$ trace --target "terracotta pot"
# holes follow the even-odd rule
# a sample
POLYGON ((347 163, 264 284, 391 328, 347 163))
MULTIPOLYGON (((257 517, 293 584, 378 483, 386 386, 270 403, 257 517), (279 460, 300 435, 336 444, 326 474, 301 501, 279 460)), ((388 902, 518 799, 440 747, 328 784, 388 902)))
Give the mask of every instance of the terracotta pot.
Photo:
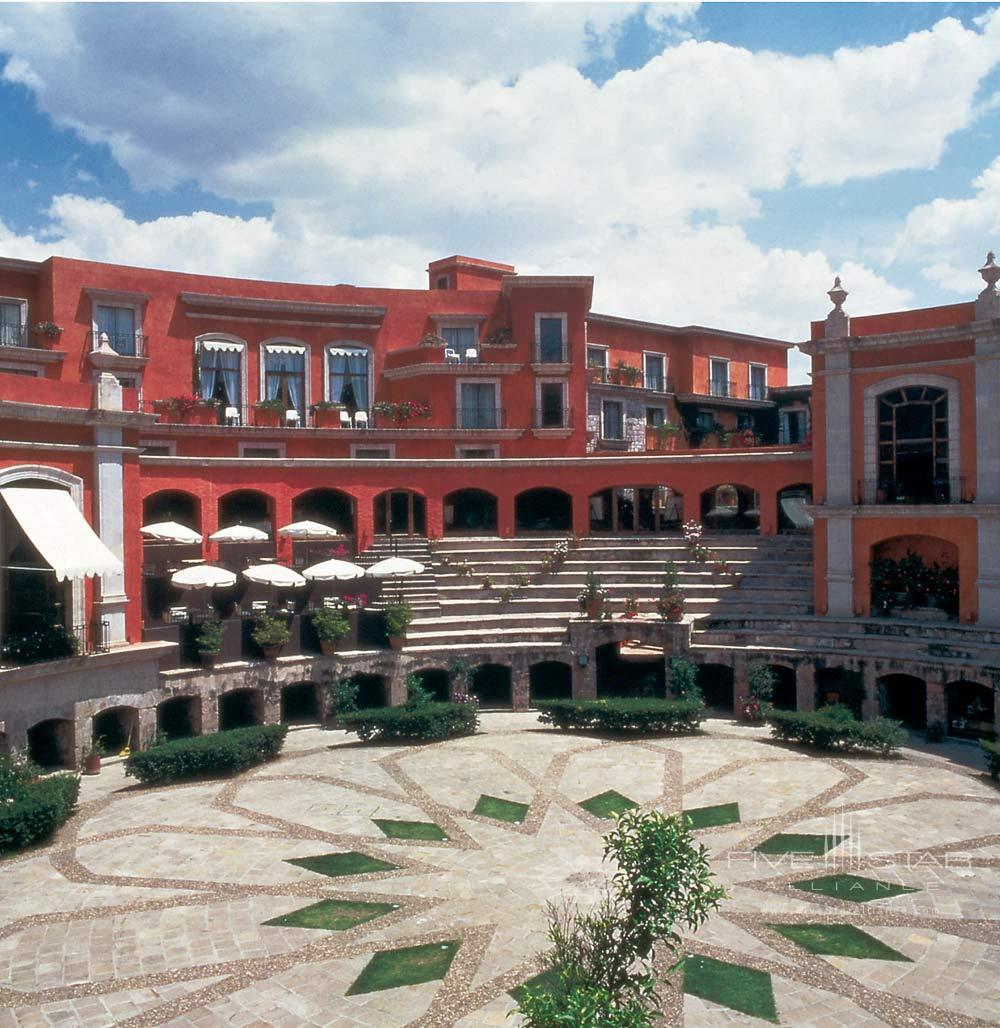
POLYGON ((390 647, 394 650, 402 650, 405 644, 406 638, 405 636, 389 636, 388 639, 390 647))
POLYGON ((280 412, 269 409, 263 409, 255 408, 254 415, 254 425, 262 427, 279 427, 281 422, 281 416, 280 412))
POLYGON ((185 415, 183 419, 185 423, 191 424, 208 425, 212 425, 217 424, 218 420, 216 408, 212 406, 199 405, 194 408, 185 415))
POLYGON ((585 611, 587 618, 593 620, 599 618, 603 612, 604 604, 604 600, 599 599, 595 600, 585 600, 585 611))
POLYGON ((100 773, 102 759, 99 754, 90 754, 84 757, 84 773, 88 775, 96 775, 100 773))
POLYGON ((314 427, 321 428, 341 428, 340 409, 318 409, 313 412, 313 421, 314 427))
POLYGON ((825 694, 825 703, 830 704, 838 703, 840 699, 840 694, 836 691, 830 691, 825 694))
POLYGON ((336 652, 337 644, 337 640, 321 639, 320 644, 321 653, 326 656, 333 656, 336 652))
POLYGON ((283 649, 282 645, 265 645, 260 647, 265 659, 273 661, 277 659, 283 649))
POLYGON ((215 666, 218 656, 218 651, 199 651, 199 658, 203 666, 211 668, 215 666))

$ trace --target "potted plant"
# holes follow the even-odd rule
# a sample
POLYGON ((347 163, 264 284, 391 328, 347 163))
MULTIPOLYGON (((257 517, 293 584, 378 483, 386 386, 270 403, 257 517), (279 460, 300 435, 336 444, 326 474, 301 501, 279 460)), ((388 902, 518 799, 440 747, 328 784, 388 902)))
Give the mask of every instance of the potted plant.
POLYGON ((86 750, 83 757, 83 772, 88 775, 96 775, 100 773, 105 746, 103 737, 98 737, 92 741, 90 745, 86 750))
POLYGON ((745 447, 753 447, 758 445, 758 438, 755 432, 752 428, 746 428, 741 431, 739 438, 741 445, 745 447))
POLYGON ((312 624, 319 640, 322 653, 329 656, 335 652, 337 643, 350 633, 350 623, 346 610, 342 607, 326 607, 316 610, 312 616, 312 624))
POLYGON ((512 335, 512 330, 508 327, 500 327, 490 334, 484 341, 483 346, 509 346, 513 344, 512 335))
POLYGON ((384 418, 391 421, 396 428, 404 427, 408 421, 414 418, 427 418, 433 413, 429 404, 421 402, 407 400, 398 402, 379 401, 374 404, 372 409, 374 414, 380 418, 384 418))
POLYGON ((42 336, 49 340, 56 340, 61 334, 64 328, 52 321, 42 321, 33 326, 33 330, 36 335, 42 336))
POLYGON ((338 428, 342 425, 340 414, 347 409, 344 404, 327 401, 319 401, 311 407, 314 427, 321 428, 338 428))
POLYGON ((403 648, 408 627, 414 617, 414 613, 411 607, 405 602, 400 602, 386 607, 385 614, 386 629, 390 645, 394 649, 398 650, 403 648))
POLYGON ((681 428, 679 424, 668 422, 658 425, 646 425, 646 450, 675 451, 677 444, 681 428))
POLYGON ((223 626, 220 620, 214 618, 203 621, 195 639, 195 645, 202 663, 209 667, 214 666, 217 657, 222 648, 223 636, 223 626))
POLYGON ((663 621, 678 622, 682 619, 684 607, 684 597, 679 585, 678 573, 675 564, 671 560, 667 565, 661 590, 656 600, 656 610, 663 621))
POLYGON ((155 412, 164 416, 166 420, 182 423, 203 424, 215 424, 217 420, 217 402, 213 400, 207 400, 194 393, 189 393, 153 401, 153 408, 155 412))
POLYGON ((256 425, 271 427, 279 427, 286 409, 286 403, 279 399, 269 399, 256 402, 254 420, 256 425))
POLYGON ((424 347, 446 347, 447 343, 445 339, 437 333, 431 332, 427 332, 420 339, 418 345, 424 347))
POLYGON ((251 635, 253 640, 261 650, 266 659, 271 660, 276 659, 285 645, 289 642, 291 634, 287 622, 267 614, 261 614, 255 620, 251 635))
POLYGON ((624 610, 623 617, 630 620, 634 619, 638 616, 639 610, 639 602, 638 598, 634 596, 630 596, 625 599, 624 604, 624 610))
POLYGON ((608 593, 602 586, 599 578, 592 570, 586 573, 585 583, 577 598, 580 610, 591 620, 601 618, 608 593))
POLYGON ((609 374, 607 368, 602 364, 594 364, 588 365, 591 381, 596 384, 606 383, 609 379, 609 374))

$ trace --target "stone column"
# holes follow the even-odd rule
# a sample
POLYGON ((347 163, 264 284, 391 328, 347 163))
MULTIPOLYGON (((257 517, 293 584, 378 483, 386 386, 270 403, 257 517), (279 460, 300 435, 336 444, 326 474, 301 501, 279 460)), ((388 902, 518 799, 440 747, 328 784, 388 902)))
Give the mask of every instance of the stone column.
POLYGON ((748 664, 746 652, 733 652, 733 690, 734 712, 738 718, 742 719, 742 698, 749 696, 749 688, 747 668, 748 664))
POLYGON ((201 696, 201 734, 216 733, 219 729, 219 705, 217 693, 205 691, 201 696))
POLYGON ((406 673, 397 659, 388 677, 387 686, 387 703, 391 706, 399 706, 405 704, 407 700, 406 673))
POLYGON ((1000 292, 997 285, 1000 280, 1000 268, 995 264, 994 255, 989 253, 985 266, 979 270, 987 286, 975 300, 975 319, 982 329, 975 334, 976 465, 977 469, 976 503, 1000 503, 1000 404, 996 401, 1000 393, 1000 336, 995 319, 1000 319, 1000 292))
POLYGON ((945 685, 946 673, 942 673, 939 677, 928 678, 926 682, 926 718, 928 726, 938 722, 947 729, 947 710, 945 685))
POLYGON ((530 680, 528 664, 522 659, 513 661, 511 667, 511 685, 512 709, 516 711, 527 711, 529 704, 530 680))
POLYGON ((798 711, 805 712, 815 711, 816 704, 815 667, 810 663, 803 663, 796 666, 795 670, 796 680, 796 707, 798 711))
POLYGON ((133 748, 147 748, 152 742, 156 735, 157 723, 157 713, 156 706, 141 708, 138 712, 138 719, 139 739, 133 748))
POLYGON ((849 354, 847 350, 835 350, 825 353, 825 419, 824 428, 826 447, 826 503, 831 506, 848 506, 853 503, 854 495, 852 479, 852 446, 850 417, 851 401, 849 354))
MULTIPOLYGON (((978 576, 977 580, 978 604, 978 624, 994 627, 1000 626, 1000 516, 983 514, 977 517, 978 555, 978 576)), ((1000 402, 996 405, 1000 410, 1000 402)))
POLYGON ((588 661, 586 667, 581 667, 578 659, 574 659, 572 666, 572 699, 577 700, 595 699, 597 695, 596 678, 596 669, 593 653, 587 653, 588 661))
MULTIPOLYGON (((114 555, 124 562, 124 473, 123 434, 120 425, 97 425, 94 430, 95 447, 94 504, 94 520, 97 534, 114 555)), ((129 601, 125 591, 124 572, 101 576, 93 606, 94 623, 106 621, 108 625, 108 642, 113 646, 127 645, 126 624, 126 608, 129 601)), ((121 386, 113 375, 102 372, 94 386, 94 409, 101 411, 122 411, 121 386)))
POLYGON ((259 685, 263 700, 263 724, 278 724, 281 720, 281 683, 274 681, 260 680, 259 685))
POLYGON ((853 520, 848 516, 830 516, 826 518, 827 542, 827 615, 850 617, 854 616, 853 533, 853 520))
POLYGON ((868 661, 861 667, 865 694, 862 703, 862 718, 866 720, 879 716, 881 712, 880 696, 877 681, 878 677, 877 670, 873 662, 868 661))

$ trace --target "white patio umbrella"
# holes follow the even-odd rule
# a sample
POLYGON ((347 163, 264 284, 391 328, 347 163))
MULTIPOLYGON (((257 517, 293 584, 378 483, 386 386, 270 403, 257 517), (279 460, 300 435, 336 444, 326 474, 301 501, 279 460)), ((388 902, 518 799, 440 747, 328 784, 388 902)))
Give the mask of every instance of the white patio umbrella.
POLYGON ((181 569, 171 576, 171 583, 182 589, 202 589, 231 587, 238 580, 235 574, 223 568, 205 564, 201 564, 181 569))
POLYGON ((306 579, 300 574, 291 568, 280 564, 269 563, 249 567, 242 571, 243 577, 254 583, 268 585, 280 588, 298 588, 306 585, 306 579))
POLYGON ((335 559, 330 559, 304 569, 303 574, 306 579, 318 581, 351 580, 365 576, 365 569, 351 562, 335 559))
POLYGON ((140 527, 140 533, 152 539, 171 542, 196 544, 202 542, 202 536, 194 530, 173 521, 169 521, 140 527))
POLYGON ((384 559, 369 567, 366 572, 369 576, 379 578, 402 577, 421 574, 425 569, 424 565, 408 558, 393 556, 384 559))
POLYGON ((320 539, 335 538, 339 534, 335 528, 311 520, 304 520, 289 524, 278 529, 278 534, 296 540, 320 539))
POLYGON ((218 542, 246 542, 267 541, 269 537, 267 533, 250 526, 234 525, 217 531, 209 536, 210 540, 218 542))

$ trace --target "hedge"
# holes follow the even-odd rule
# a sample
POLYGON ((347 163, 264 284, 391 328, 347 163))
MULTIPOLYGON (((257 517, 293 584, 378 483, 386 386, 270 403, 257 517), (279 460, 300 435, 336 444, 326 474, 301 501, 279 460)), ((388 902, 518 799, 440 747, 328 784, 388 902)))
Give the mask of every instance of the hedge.
POLYGON ((994 780, 1000 780, 1000 742, 993 742, 985 740, 981 740, 981 746, 984 752, 988 770, 994 780))
POLYGON ((679 733, 696 731, 705 715, 705 705, 698 699, 665 700, 661 699, 622 698, 603 700, 559 700, 538 702, 539 722, 565 729, 636 732, 670 732, 679 733))
POLYGON ((67 819, 74 809, 79 791, 79 778, 74 774, 59 774, 22 785, 9 797, 0 801, 0 854, 18 850, 47 837, 67 819))
POLYGON ((158 784, 194 777, 235 773, 276 757, 281 751, 287 731, 286 725, 265 725, 240 728, 192 738, 173 740, 133 754, 125 761, 125 774, 138 779, 145 784, 158 784))
POLYGON ((431 702, 413 706, 402 706, 361 710, 344 713, 339 716, 339 724, 348 731, 355 732, 364 742, 374 738, 387 739, 432 740, 474 734, 478 728, 478 708, 474 702, 460 703, 431 702))
POLYGON ((891 755, 908 739, 908 732, 899 721, 878 717, 864 721, 848 720, 836 715, 824 714, 822 710, 814 712, 798 712, 771 710, 767 716, 773 737, 785 741, 795 741, 822 749, 855 750, 875 751, 882 755, 891 755))

